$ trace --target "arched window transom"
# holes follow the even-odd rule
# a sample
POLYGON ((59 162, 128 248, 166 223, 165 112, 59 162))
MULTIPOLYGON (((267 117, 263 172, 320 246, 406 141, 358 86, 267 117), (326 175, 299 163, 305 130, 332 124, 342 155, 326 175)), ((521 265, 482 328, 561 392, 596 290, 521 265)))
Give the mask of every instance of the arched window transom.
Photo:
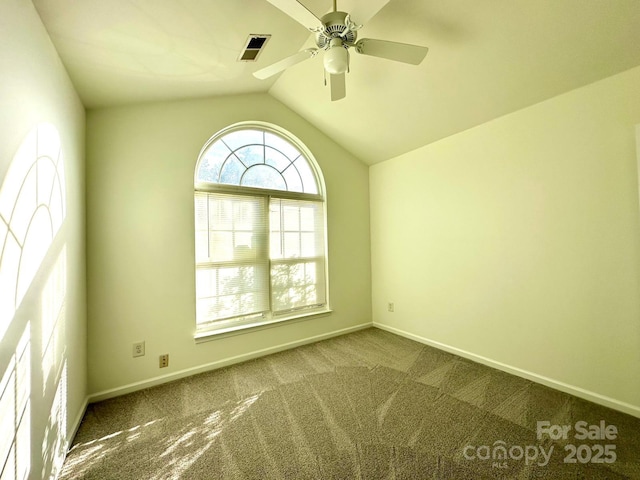
POLYGON ((195 181, 205 183, 242 186, 292 192, 315 194, 319 193, 317 177, 306 156, 292 143, 278 134, 264 129, 243 129, 234 130, 217 137, 202 150, 195 181))

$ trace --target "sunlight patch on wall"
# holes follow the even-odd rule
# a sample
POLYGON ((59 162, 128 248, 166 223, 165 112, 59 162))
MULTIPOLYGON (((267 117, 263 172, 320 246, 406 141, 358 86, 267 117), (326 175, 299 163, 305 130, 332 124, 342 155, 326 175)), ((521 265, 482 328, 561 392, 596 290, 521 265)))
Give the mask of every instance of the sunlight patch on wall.
POLYGON ((67 413, 66 409, 67 401, 67 366, 65 361, 57 386, 56 391, 50 412, 48 424, 46 428, 42 447, 43 469, 41 478, 58 478, 64 462, 67 444, 66 434, 67 426, 67 413))
POLYGON ((41 296, 42 363, 43 395, 46 395, 47 385, 51 384, 49 380, 53 373, 59 373, 65 354, 64 350, 65 324, 66 314, 65 310, 66 288, 66 245, 65 245, 49 275, 41 296))
POLYGON ((28 322, 25 329, 0 383, 0 479, 24 480, 29 477, 30 467, 30 387, 31 383, 30 372, 30 325, 28 322))
POLYGON ((34 128, 24 139, 14 157, 0 189, 0 339, 2 339, 54 238, 61 226, 66 213, 66 204, 64 170, 59 133, 53 125, 43 123, 34 128))

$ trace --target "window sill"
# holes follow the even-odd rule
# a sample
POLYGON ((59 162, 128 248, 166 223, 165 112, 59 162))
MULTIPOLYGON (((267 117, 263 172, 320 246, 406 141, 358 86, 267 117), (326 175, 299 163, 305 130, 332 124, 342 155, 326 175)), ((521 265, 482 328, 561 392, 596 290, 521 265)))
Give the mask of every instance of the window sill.
POLYGON ((202 343, 228 337, 257 331, 278 326, 283 323, 306 320, 315 317, 319 317, 329 315, 333 310, 328 309, 317 310, 301 314, 291 315, 285 315, 270 319, 257 321, 245 324, 230 326, 218 327, 220 328, 211 327, 206 330, 196 331, 194 338, 196 344, 202 343))

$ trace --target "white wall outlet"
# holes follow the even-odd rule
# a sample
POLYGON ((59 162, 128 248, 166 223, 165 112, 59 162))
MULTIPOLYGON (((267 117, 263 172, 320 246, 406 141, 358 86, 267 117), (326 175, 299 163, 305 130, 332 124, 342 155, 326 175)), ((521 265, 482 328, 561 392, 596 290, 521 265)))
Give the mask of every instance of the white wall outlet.
POLYGON ((145 342, 143 341, 141 342, 137 342, 133 344, 133 357, 145 356, 145 342))
POLYGON ((388 312, 393 312, 395 311, 395 307, 394 302, 388 302, 388 312))
POLYGON ((164 354, 159 356, 159 368, 163 368, 168 367, 169 363, 169 354, 164 354))

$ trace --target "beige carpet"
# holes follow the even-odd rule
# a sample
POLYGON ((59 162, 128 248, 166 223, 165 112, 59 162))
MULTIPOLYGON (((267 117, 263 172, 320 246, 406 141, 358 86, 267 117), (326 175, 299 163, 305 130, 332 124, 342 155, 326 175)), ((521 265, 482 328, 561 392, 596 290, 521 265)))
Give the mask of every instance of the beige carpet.
POLYGON ((182 479, 500 479, 640 479, 640 420, 377 329, 373 328, 90 405, 84 418, 64 466, 62 479, 139 480, 182 479), (619 431, 615 440, 575 440, 577 421, 599 426, 602 420, 619 431), (538 420, 572 427, 566 440, 553 441, 546 434, 538 441, 535 427, 538 420), (576 463, 563 462, 574 446, 576 463))

